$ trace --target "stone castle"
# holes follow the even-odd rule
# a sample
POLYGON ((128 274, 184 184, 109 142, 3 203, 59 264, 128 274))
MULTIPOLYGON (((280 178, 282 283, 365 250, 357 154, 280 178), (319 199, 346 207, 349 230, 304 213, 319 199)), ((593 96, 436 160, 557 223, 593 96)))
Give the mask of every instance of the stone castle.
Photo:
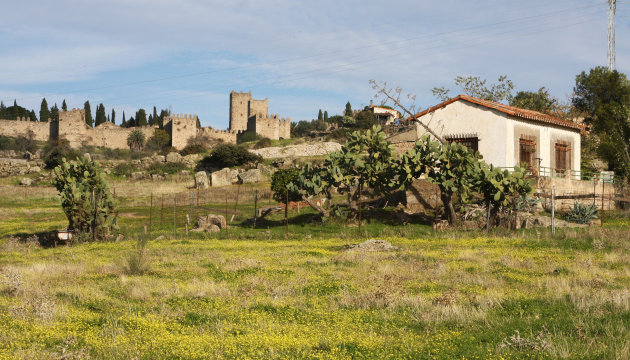
MULTIPOLYGON (((254 132, 261 136, 276 140, 283 138, 290 138, 290 119, 281 118, 277 115, 268 115, 268 99, 262 100, 253 100, 250 93, 239 93, 232 91, 230 95, 230 117, 228 130, 217 130, 211 127, 198 127, 198 119, 196 115, 170 115, 164 122, 164 129, 169 133, 173 147, 177 149, 183 149, 191 139, 236 143, 239 137, 248 132, 254 132)), ((150 126, 127 128, 120 127, 110 122, 106 122, 93 128, 85 124, 85 113, 83 109, 73 109, 68 111, 60 111, 58 122, 32 122, 27 118, 21 118, 17 120, 0 120, 0 135, 16 137, 21 136, 28 136, 38 141, 47 141, 57 139, 66 139, 73 148, 84 146, 93 146, 120 149, 128 148, 127 139, 130 132, 136 129, 142 131, 146 139, 150 138, 157 127, 150 126)))

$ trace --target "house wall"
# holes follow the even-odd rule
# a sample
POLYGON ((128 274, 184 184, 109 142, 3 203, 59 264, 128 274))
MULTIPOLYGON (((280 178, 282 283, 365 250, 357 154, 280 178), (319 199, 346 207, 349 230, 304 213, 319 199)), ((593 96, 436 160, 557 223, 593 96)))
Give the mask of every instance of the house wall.
MULTIPOLYGON (((486 162, 498 167, 504 167, 513 166, 510 154, 507 150, 509 144, 513 141, 509 135, 508 126, 504 116, 499 115, 497 112, 489 111, 480 108, 479 106, 461 101, 457 101, 447 106, 425 115, 418 119, 439 135, 443 137, 451 134, 476 133, 479 139, 479 151, 486 162)), ((417 123, 416 127, 417 139, 420 139, 427 131, 417 123)))
MULTIPOLYGON (((506 114, 499 111, 463 101, 457 101, 419 118, 440 136, 465 133, 476 133, 479 138, 479 150, 485 161, 498 167, 512 167, 519 164, 519 139, 524 136, 536 139, 536 157, 541 159, 541 167, 555 167, 555 143, 559 141, 569 143, 571 148, 570 156, 571 170, 580 170, 580 133, 576 130, 572 130, 548 124, 542 124, 506 114)), ((425 130, 418 124, 416 126, 418 139, 424 134, 425 130)))
POLYGON ((507 122, 508 124, 508 136, 512 134, 511 138, 512 145, 508 150, 512 163, 516 165, 519 164, 519 139, 525 135, 536 137, 536 157, 541 159, 539 164, 543 167, 548 167, 555 168, 555 145, 558 141, 570 144, 570 162, 572 170, 580 170, 581 152, 581 146, 580 133, 576 130, 571 130, 550 125, 548 126, 542 126, 520 118, 510 117, 506 116, 511 120, 507 122))

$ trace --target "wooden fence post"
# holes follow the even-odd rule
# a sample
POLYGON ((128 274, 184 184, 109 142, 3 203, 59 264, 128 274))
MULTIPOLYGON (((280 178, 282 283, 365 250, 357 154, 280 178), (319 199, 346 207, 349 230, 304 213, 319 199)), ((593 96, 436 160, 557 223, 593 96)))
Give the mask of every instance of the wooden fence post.
POLYGON ((229 237, 229 227, 227 222, 228 212, 228 195, 226 191, 225 202, 225 210, 226 228, 226 239, 230 238, 229 237))
POLYGON ((150 200, 150 205, 149 222, 149 234, 151 234, 152 230, 152 211, 153 199, 153 195, 151 191, 150 200))
POLYGON ((289 197, 288 193, 289 195, 288 188, 286 191, 286 197, 285 216, 285 239, 289 238, 288 237, 288 213, 289 197))
POLYGON ((173 209, 174 223, 173 221, 174 227, 173 226, 174 235, 174 239, 176 239, 177 238, 176 225, 177 212, 176 201, 176 194, 174 197, 174 205, 173 209))
POLYGON ((254 206, 254 218, 253 225, 254 229, 256 227, 257 217, 257 206, 258 194, 258 190, 255 191, 254 206))
POLYGON ((551 195, 551 225, 552 235, 555 235, 555 198, 554 200, 555 194, 555 186, 556 185, 552 186, 551 195))

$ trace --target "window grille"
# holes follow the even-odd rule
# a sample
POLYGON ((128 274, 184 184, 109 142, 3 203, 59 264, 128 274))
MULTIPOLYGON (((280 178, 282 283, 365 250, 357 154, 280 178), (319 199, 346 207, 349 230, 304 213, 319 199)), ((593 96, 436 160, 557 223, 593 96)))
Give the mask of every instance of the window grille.
POLYGON ((478 147, 479 139, 477 134, 454 134, 445 136, 445 140, 451 143, 457 143, 461 144, 465 146, 469 149, 474 151, 478 151, 478 147))

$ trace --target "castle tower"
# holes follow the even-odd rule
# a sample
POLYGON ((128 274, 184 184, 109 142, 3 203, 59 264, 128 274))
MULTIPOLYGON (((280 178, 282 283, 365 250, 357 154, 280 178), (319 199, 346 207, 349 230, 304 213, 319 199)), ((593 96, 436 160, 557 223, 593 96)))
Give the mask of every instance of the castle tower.
POLYGON ((230 109, 229 130, 234 131, 243 131, 247 130, 247 122, 249 115, 249 105, 251 98, 251 91, 248 93, 231 91, 230 94, 230 109))

